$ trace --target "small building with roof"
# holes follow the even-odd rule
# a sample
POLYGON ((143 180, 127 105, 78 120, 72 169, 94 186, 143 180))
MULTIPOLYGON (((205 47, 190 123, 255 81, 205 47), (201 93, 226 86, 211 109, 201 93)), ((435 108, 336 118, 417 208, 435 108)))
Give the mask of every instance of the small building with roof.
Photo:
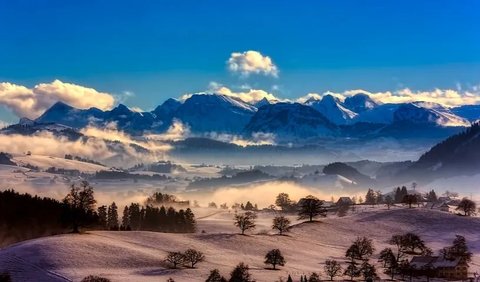
POLYGON ((416 274, 420 276, 425 275, 438 278, 442 278, 448 280, 463 280, 468 278, 468 264, 464 261, 458 258, 452 260, 439 256, 415 256, 410 260, 410 265, 414 270, 416 274))

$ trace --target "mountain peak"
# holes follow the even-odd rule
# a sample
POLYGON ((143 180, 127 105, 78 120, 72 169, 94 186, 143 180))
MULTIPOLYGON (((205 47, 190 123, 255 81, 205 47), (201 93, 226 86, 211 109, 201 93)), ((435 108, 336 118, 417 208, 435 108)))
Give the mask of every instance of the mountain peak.
POLYGON ((259 132, 266 133, 272 133, 281 139, 290 139, 313 138, 334 135, 337 127, 332 123, 322 114, 309 106, 297 103, 289 103, 282 102, 274 104, 268 105, 261 107, 253 117, 245 128, 245 133, 252 134, 259 132))
POLYGON ((129 109, 126 105, 120 103, 119 105, 110 111, 112 113, 116 115, 128 115, 132 113, 133 113, 133 111, 129 109))
POLYGON ((73 109, 73 107, 64 102, 60 101, 58 101, 50 107, 47 111, 50 110, 68 110, 73 109))
POLYGON ((379 104, 373 100, 370 96, 364 93, 358 93, 354 95, 346 98, 344 102, 345 107, 346 107, 354 112, 359 113, 372 109, 378 106, 379 104))
POLYGON ((263 98, 257 102, 255 103, 254 104, 255 107, 260 108, 261 106, 270 105, 271 103, 268 99, 264 97, 265 98, 263 98))
POLYGON ((333 104, 338 103, 341 101, 338 98, 333 96, 334 95, 326 94, 328 95, 324 95, 321 101, 324 103, 333 104))
POLYGON ((34 121, 26 117, 21 117, 23 118, 20 118, 18 125, 19 123, 19 125, 30 126, 34 124, 34 121))

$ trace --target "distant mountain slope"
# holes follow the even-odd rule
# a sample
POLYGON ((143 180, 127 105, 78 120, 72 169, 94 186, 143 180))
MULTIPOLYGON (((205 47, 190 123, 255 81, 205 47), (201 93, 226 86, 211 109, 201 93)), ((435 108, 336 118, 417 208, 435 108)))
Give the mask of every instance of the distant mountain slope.
POLYGON ((421 168, 431 170, 438 170, 438 171, 450 169, 470 171, 480 171, 480 124, 476 123, 464 132, 453 136, 436 145, 422 156, 420 158, 413 166, 415 168, 421 168))
POLYGON ((337 133, 338 127, 327 119, 323 114, 308 106, 297 103, 275 103, 277 104, 268 105, 261 107, 258 111, 252 118, 245 128, 245 133, 248 135, 258 132, 275 134, 279 139, 305 139, 319 137, 333 136, 337 133))
POLYGON ((357 113, 361 113, 365 111, 373 109, 378 106, 379 106, 379 103, 375 102, 369 95, 361 93, 359 93, 349 97, 347 97, 343 103, 345 107, 352 111, 357 113))
POLYGON ((6 127, 0 130, 0 134, 6 134, 31 135, 36 134, 42 132, 49 132, 56 136, 66 137, 69 140, 77 140, 84 136, 84 135, 72 128, 61 124, 51 123, 50 122, 44 123, 33 121, 26 118, 22 118, 18 124, 13 124, 6 127))
POLYGON ((452 136, 432 147, 429 151, 424 154, 415 162, 407 168, 398 172, 396 177, 401 181, 408 180, 430 181, 439 178, 445 178, 463 175, 480 174, 480 124, 476 123, 463 132, 452 136))
POLYGON ((389 124, 393 122, 394 112, 399 108, 400 104, 383 104, 378 106, 360 113, 353 119, 353 122, 363 122, 376 123, 389 124))
MULTIPOLYGON (((427 102, 417 102, 393 104, 382 104, 373 100, 368 94, 360 93, 347 97, 344 101, 330 94, 324 95, 321 99, 314 95, 302 104, 263 99, 252 105, 238 98, 215 93, 196 93, 182 100, 168 99, 152 111, 138 111, 121 104, 110 110, 104 111, 96 108, 78 109, 61 102, 57 102, 31 123, 60 127, 63 126, 76 130, 92 125, 98 127, 114 125, 120 130, 134 136, 141 136, 145 134, 166 132, 176 119, 189 127, 192 134, 196 136, 243 135, 251 136, 254 132, 263 132, 272 134, 284 141, 312 142, 312 138, 337 137, 362 139, 383 137, 407 139, 430 139, 435 142, 450 135, 454 134, 469 126, 471 122, 480 118, 480 105, 467 105, 450 109, 439 104, 427 102)), ((28 130, 38 131, 33 126, 24 128, 11 126, 11 130, 28 134, 28 130)))
POLYGON ((320 100, 308 100, 305 104, 312 107, 322 114, 332 122, 338 125, 343 124, 349 123, 349 122, 358 115, 354 112, 344 107, 338 98, 336 98, 331 95, 326 95, 320 100))
POLYGON ((64 125, 75 128, 83 128, 90 124, 98 126, 104 126, 109 123, 113 122, 121 130, 126 131, 134 135, 139 134, 146 130, 154 131, 163 124, 161 123, 163 122, 157 123, 155 115, 149 112, 136 112, 121 104, 109 111, 102 111, 96 108, 92 108, 84 110, 74 108, 62 102, 57 102, 43 114, 34 121, 38 123, 55 123, 64 125))
POLYGON ((323 172, 324 173, 328 175, 339 175, 345 177, 354 181, 358 184, 361 185, 370 185, 374 183, 374 180, 372 179, 368 176, 361 173, 356 169, 344 163, 336 162, 334 163, 328 164, 328 165, 324 167, 323 172))
POLYGON ((471 124, 466 120, 457 116, 451 112, 446 108, 436 104, 420 102, 414 103, 409 103, 401 105, 394 113, 393 122, 405 122, 405 121, 414 123, 435 124, 442 126, 468 126, 471 124))
POLYGON ((451 112, 458 116, 459 116, 468 120, 472 122, 476 121, 480 119, 480 105, 466 105, 457 107, 451 109, 451 112))
POLYGON ((228 96, 217 94, 196 94, 185 100, 183 104, 179 106, 174 116, 181 121, 189 126, 192 131, 197 133, 212 132, 220 132, 237 133, 241 131, 248 123, 257 110, 257 108, 240 100, 228 96))
POLYGON ((109 123, 115 123, 118 129, 125 131, 132 135, 140 135, 146 132, 165 132, 171 124, 174 118, 178 119, 189 126, 192 131, 198 133, 212 132, 225 133, 237 133, 242 130, 256 111, 256 107, 237 99, 223 95, 217 94, 194 94, 183 102, 173 99, 168 99, 161 105, 157 107, 151 112, 142 112, 134 111, 122 104, 109 111, 102 111, 96 108, 84 109, 77 109, 61 102, 56 103, 37 119, 35 121, 39 123, 54 123, 61 124, 75 128, 83 128, 90 124, 98 126, 104 126, 109 123))

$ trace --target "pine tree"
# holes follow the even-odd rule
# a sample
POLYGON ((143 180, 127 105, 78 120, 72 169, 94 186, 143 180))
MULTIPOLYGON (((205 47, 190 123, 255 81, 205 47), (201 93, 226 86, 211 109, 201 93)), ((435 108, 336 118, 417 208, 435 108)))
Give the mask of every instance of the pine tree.
POLYGON ((306 276, 305 275, 304 280, 306 282, 319 282, 321 281, 320 277, 317 273, 313 272, 308 279, 308 281, 306 276))
POLYGON ((375 192, 371 189, 369 189, 365 197, 365 204, 368 204, 374 206, 376 203, 376 196, 375 192))
POLYGON ((132 203, 128 209, 129 213, 129 216, 130 226, 132 230, 139 230, 140 228, 141 223, 142 219, 142 215, 140 207, 141 206, 137 203, 132 203))
POLYGON ((205 282, 227 282, 227 281, 224 277, 220 275, 220 273, 218 269, 212 269, 210 273, 208 278, 207 278, 205 282))
POLYGON ((249 266, 245 264, 243 262, 239 264, 238 264, 231 273, 231 278, 230 276, 229 282, 254 282, 249 272, 249 266))
POLYGON ((97 211, 99 219, 99 224, 103 229, 107 228, 107 208, 105 205, 101 205, 103 206, 98 207, 97 211))
POLYGON ((245 210, 252 211, 254 210, 254 208, 253 204, 249 201, 248 200, 244 208, 245 210))
POLYGON ((452 246, 444 248, 441 252, 444 258, 453 260, 459 258, 462 262, 467 263, 471 262, 472 254, 469 250, 466 241, 465 237, 458 235, 456 235, 456 237, 453 242, 452 246))
POLYGON ((190 208, 187 208, 185 212, 185 226, 186 224, 185 232, 195 232, 196 228, 196 223, 195 216, 190 208))
POLYGON ((108 227, 110 230, 114 230, 118 229, 118 209, 114 201, 108 208, 107 216, 108 214, 107 223, 108 227))
POLYGON ((122 224, 125 230, 130 226, 129 212, 128 207, 129 206, 125 206, 123 212, 122 220, 122 224))
POLYGON ((431 190, 427 195, 427 200, 430 202, 435 202, 439 199, 438 198, 435 191, 433 190, 431 190))

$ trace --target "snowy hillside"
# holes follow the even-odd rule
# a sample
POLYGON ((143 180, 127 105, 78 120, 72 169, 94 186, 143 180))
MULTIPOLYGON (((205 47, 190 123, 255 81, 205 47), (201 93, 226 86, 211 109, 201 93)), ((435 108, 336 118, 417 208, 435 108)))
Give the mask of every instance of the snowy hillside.
POLYGON ((41 170, 45 170, 52 167, 61 168, 68 170, 77 170, 81 172, 90 173, 95 173, 96 171, 107 170, 110 168, 101 165, 84 162, 62 158, 54 157, 50 156, 34 155, 18 155, 13 157, 13 161, 17 163, 20 166, 29 165, 37 167, 41 170))
POLYGON ((218 268, 223 275, 228 276, 232 268, 241 261, 249 264, 252 276, 259 282, 275 280, 290 274, 297 280, 300 274, 308 274, 314 271, 326 278, 322 272, 325 259, 335 259, 343 263, 345 251, 357 236, 366 236, 373 239, 375 252, 371 261, 381 270, 381 263, 377 262, 378 254, 384 247, 391 246, 386 243, 392 235, 413 231, 421 236, 436 254, 444 246, 449 245, 457 233, 465 236, 474 255, 470 270, 478 270, 480 266, 480 247, 477 243, 480 239, 480 218, 467 218, 429 209, 394 208, 388 211, 384 208, 358 207, 355 214, 340 218, 332 215, 316 223, 294 225, 288 236, 273 235, 270 230, 271 214, 261 214, 258 220, 259 225, 252 236, 240 236, 232 223, 233 213, 225 212, 215 213, 198 220, 198 234, 172 234, 148 232, 111 232, 103 231, 89 232, 83 235, 62 235, 26 241, 0 250, 0 270, 9 270, 14 278, 20 281, 78 281, 87 275, 94 274, 109 278, 113 281, 165 281, 169 276, 178 281, 204 281, 211 269, 218 268), (162 261, 168 251, 182 251, 193 247, 205 253, 206 261, 199 264, 197 269, 171 269, 162 261), (266 252, 278 247, 285 256, 287 263, 277 271, 267 270, 262 262, 266 252))

